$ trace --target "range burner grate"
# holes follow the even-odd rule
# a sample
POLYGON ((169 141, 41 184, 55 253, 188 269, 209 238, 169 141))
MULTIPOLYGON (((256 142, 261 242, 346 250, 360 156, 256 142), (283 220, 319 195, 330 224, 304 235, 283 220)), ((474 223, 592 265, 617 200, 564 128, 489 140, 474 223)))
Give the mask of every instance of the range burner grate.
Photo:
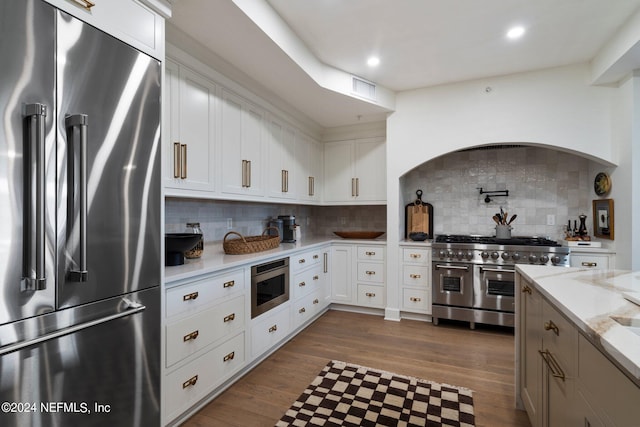
POLYGON ((558 247, 562 245, 557 242, 544 237, 532 236, 514 236, 509 239, 499 239, 494 236, 462 235, 447 234, 445 235, 436 235, 436 243, 461 243, 484 244, 512 245, 531 246, 537 246, 558 247))

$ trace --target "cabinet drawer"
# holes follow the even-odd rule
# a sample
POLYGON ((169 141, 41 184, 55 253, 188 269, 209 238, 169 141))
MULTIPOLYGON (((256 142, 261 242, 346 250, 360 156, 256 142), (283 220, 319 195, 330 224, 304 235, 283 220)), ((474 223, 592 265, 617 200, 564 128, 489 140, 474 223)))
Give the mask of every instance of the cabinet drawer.
POLYGON ((300 273, 295 274, 290 283, 290 287, 293 300, 297 299, 319 288, 322 276, 322 266, 317 266, 315 267, 304 271, 300 273))
POLYGON ((384 260, 384 248, 381 246, 357 246, 357 256, 359 260, 363 260, 382 261, 384 260))
POLYGON ((428 249, 420 248, 421 249, 415 248, 403 248, 403 262, 408 263, 421 264, 427 266, 429 262, 430 251, 428 249))
POLYGON ((371 307, 384 307, 384 302, 385 298, 384 294, 385 288, 382 286, 359 284, 357 286, 357 301, 358 305, 366 306, 371 307))
POLYGON ((245 323, 245 300, 243 294, 231 301, 218 305, 172 324, 166 325, 166 363, 168 367, 218 340, 243 328, 245 323))
POLYGON ((358 281, 362 281, 378 283, 384 283, 384 264, 380 263, 374 263, 358 262, 357 270, 357 275, 358 281))
POLYGON ((166 376, 163 386, 163 392, 165 396, 165 419, 171 419, 187 409, 243 367, 245 362, 245 333, 240 334, 170 374, 166 376))
POLYGON ((429 268, 415 265, 403 265, 403 283, 406 285, 418 286, 423 287, 427 287, 430 281, 428 280, 430 272, 429 268))
POLYGON ((572 267, 592 268, 597 269, 606 269, 610 268, 609 263, 609 256, 605 255, 581 254, 573 254, 573 252, 570 256, 570 263, 572 267))
POLYGON ((169 318, 176 315, 194 312, 206 308, 206 306, 216 302, 222 298, 243 290, 245 286, 243 270, 237 270, 232 272, 199 280, 191 283, 171 288, 166 291, 166 317, 169 318))
POLYGON ((288 304, 285 308, 274 314, 268 315, 264 319, 260 318, 253 324, 251 329, 252 349, 252 353, 254 357, 258 356, 268 349, 272 347, 289 334, 291 327, 291 318, 288 304))
POLYGON ((293 255, 290 258, 290 266, 291 272, 301 271, 312 266, 320 264, 323 260, 323 253, 320 249, 316 251, 310 251, 299 254, 293 255))
POLYGON ((321 289, 319 289, 314 292, 292 303, 293 330, 294 329, 302 325, 315 316, 324 306, 323 302, 324 296, 321 289))
POLYGON ((426 313, 430 313, 431 311, 430 297, 431 293, 427 290, 413 289, 409 289, 405 288, 403 291, 403 300, 402 305, 404 310, 412 311, 416 311, 426 313))
POLYGON ((565 375, 569 378, 575 378, 575 361, 574 357, 577 346, 577 332, 571 323, 567 320, 555 309, 544 300, 542 312, 543 319, 543 333, 542 337, 543 345, 543 350, 548 350, 559 364, 565 375))

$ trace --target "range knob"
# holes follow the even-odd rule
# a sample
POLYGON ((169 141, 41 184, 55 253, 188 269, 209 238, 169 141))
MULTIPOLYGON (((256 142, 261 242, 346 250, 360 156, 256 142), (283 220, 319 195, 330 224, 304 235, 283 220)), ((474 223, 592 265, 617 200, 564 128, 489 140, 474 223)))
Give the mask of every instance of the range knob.
POLYGON ((463 251, 458 251, 457 254, 457 258, 461 260, 462 260, 462 259, 465 255, 463 251))
POLYGON ((499 256, 498 252, 492 252, 491 254, 491 258, 495 260, 499 258, 499 256))
POLYGON ((538 257, 536 255, 532 254, 528 256, 528 258, 530 262, 534 263, 537 262, 538 257))
POLYGON ((487 259, 489 256, 488 252, 484 251, 481 252, 481 256, 483 259, 487 259))
POLYGON ((549 261, 549 257, 546 255, 542 255, 540 258, 540 262, 544 264, 545 264, 549 261))
POLYGON ((507 252, 503 252, 501 256, 503 260, 508 260, 510 256, 511 255, 507 252))
POLYGON ((440 258, 444 258, 446 256, 447 252, 444 250, 440 250, 438 253, 438 254, 440 258))
POLYGON ((555 265, 561 262, 561 260, 560 256, 556 255, 551 258, 552 263, 555 265))
POLYGON ((468 251, 466 254, 466 259, 468 260, 472 260, 474 256, 472 251, 468 251))
POLYGON ((452 258, 454 257, 454 252, 450 250, 447 253, 447 257, 452 258))
POLYGON ((521 256, 518 252, 514 252, 512 255, 512 257, 514 260, 518 260, 522 257, 521 256))

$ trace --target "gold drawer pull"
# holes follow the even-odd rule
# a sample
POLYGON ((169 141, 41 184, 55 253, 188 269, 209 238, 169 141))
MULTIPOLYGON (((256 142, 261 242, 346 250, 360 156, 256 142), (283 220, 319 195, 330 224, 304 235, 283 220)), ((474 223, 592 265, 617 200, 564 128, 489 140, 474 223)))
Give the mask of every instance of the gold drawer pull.
POLYGON ((194 293, 190 293, 183 296, 183 301, 192 301, 198 298, 199 293, 197 292, 192 292, 194 293))
POLYGON ((174 148, 173 152, 174 158, 174 178, 178 179, 179 177, 180 179, 180 149, 181 145, 180 142, 174 142, 174 148))
POLYGON ((415 297, 410 297, 410 301, 415 302, 420 302, 421 300, 421 298, 415 297))
POLYGON ((319 303, 319 300, 318 299, 314 299, 313 303, 314 305, 319 303))
POLYGON ((268 332, 270 333, 278 331, 277 330, 277 325, 273 325, 273 326, 269 328, 268 332))
POLYGON ((364 294, 368 297, 374 297, 377 295, 374 293, 366 293, 364 294))
POLYGON ((305 259, 301 259, 298 261, 300 265, 301 264, 302 264, 306 262, 306 260, 305 259))
POLYGON ((531 295, 532 294, 532 290, 529 286, 525 285, 524 287, 523 285, 522 291, 523 293, 527 293, 531 295))
POLYGON ((226 282, 223 284, 223 288, 229 288, 234 286, 235 285, 235 281, 233 280, 226 282))
POLYGON ((585 267, 597 267, 597 263, 595 262, 582 262, 581 265, 585 267))
POLYGON ((299 287, 303 287, 307 285, 306 284, 305 282, 300 282, 299 285, 299 287))
POLYGON ((231 313, 233 314, 228 315, 223 318, 223 322, 226 323, 234 320, 235 318, 235 313, 231 313))
POLYGON ((560 378, 564 383, 565 379, 565 375, 555 359, 549 351, 548 349, 544 351, 540 350, 537 350, 547 365, 553 377, 560 378))
POLYGON ((235 356, 235 352, 231 352, 223 357, 223 362, 226 362, 230 360, 233 360, 235 356))
POLYGON ((198 375, 196 375, 186 381, 182 384, 182 388, 185 389, 191 386, 195 386, 198 380, 198 375))
POLYGON ((417 279, 421 278, 421 275, 417 274, 410 274, 410 278, 417 279))
POLYGON ((319 255, 315 254, 314 256, 313 254, 313 259, 318 259, 319 257, 319 255))
POLYGON ((200 331, 196 330, 188 334, 183 337, 183 342, 185 342, 197 339, 199 332, 200 331))
POLYGON ((559 330, 558 326, 552 321, 550 319, 547 323, 546 321, 543 328, 547 331, 551 330, 552 331, 558 336, 559 336, 559 330))
POLYGON ((366 271, 365 273, 368 275, 374 275, 377 273, 374 271, 366 271))
POLYGON ((313 277, 314 282, 315 280, 319 280, 319 276, 318 275, 316 275, 314 276, 313 277))
POLYGON ((303 308, 299 309, 299 313, 301 314, 306 312, 306 310, 303 306, 303 308))
POLYGON ((421 258, 421 254, 416 254, 412 253, 411 255, 410 253, 410 257, 415 259, 420 258, 421 258))
POLYGON ((370 256, 375 256, 376 254, 376 252, 372 251, 369 251, 365 252, 365 255, 370 256))
POLYGON ((95 5, 96 4, 89 0, 72 0, 76 3, 81 7, 82 7, 88 11, 90 11, 91 8, 95 6, 95 5))

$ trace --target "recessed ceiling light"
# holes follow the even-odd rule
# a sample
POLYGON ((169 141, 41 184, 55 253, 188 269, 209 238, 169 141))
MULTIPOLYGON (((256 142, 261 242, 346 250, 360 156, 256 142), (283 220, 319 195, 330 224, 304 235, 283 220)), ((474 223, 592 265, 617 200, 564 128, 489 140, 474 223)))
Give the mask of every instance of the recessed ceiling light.
POLYGON ((375 67, 379 65, 380 64, 380 60, 379 58, 375 56, 372 56, 367 59, 367 65, 371 67, 375 67))
POLYGON ((524 27, 520 26, 515 26, 510 29, 507 33, 507 37, 510 39, 517 39, 521 37, 525 32, 525 31, 524 27))

